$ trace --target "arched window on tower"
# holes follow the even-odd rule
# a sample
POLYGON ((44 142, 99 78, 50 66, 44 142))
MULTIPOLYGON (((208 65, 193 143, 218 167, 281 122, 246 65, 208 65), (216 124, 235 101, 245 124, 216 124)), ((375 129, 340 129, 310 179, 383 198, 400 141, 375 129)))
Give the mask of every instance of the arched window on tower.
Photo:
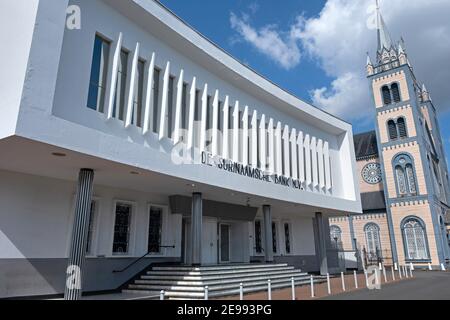
POLYGON ((429 255, 426 238, 425 225, 419 218, 415 217, 410 217, 403 221, 402 225, 401 225, 404 243, 405 253, 407 260, 429 260, 429 255))
POLYGON ((401 100, 400 94, 399 87, 397 83, 393 83, 395 84, 392 84, 391 88, 393 101, 396 103, 400 102, 401 100))
POLYGON ((390 140, 397 140, 398 138, 397 125, 394 120, 389 120, 388 122, 388 126, 389 136, 390 140))
POLYGON ((366 236, 367 253, 369 256, 370 260, 375 260, 381 257, 381 249, 380 234, 380 230, 378 225, 374 223, 368 223, 364 228, 365 238, 366 236))
POLYGON ((407 133, 406 123, 404 118, 402 117, 401 117, 397 120, 397 124, 398 134, 399 138, 402 139, 407 138, 408 134, 407 133))
POLYGON ((388 105, 392 103, 391 92, 388 86, 383 86, 382 88, 382 92, 384 105, 388 105))
POLYGON ((334 225, 332 226, 330 226, 330 236, 332 245, 337 249, 342 249, 342 232, 340 228, 338 226, 334 225))
POLYGON ((399 196, 414 196, 418 194, 415 172, 413 163, 411 157, 405 154, 401 154, 396 157, 393 162, 397 187, 397 189, 399 196))

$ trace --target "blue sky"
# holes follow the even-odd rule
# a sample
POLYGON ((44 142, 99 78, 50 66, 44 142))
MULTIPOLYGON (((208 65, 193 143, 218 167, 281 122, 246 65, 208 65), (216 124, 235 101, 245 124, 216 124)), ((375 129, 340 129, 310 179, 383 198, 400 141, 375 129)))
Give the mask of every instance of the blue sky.
MULTIPOLYGON (((161 0, 161 2, 189 24, 235 57, 278 85, 302 99, 326 110, 353 124, 355 133, 374 129, 373 106, 365 73, 366 52, 376 52, 376 30, 370 30, 370 20, 373 13, 373 1, 369 0, 263 0, 246 1, 241 0, 213 1, 209 0, 161 0)), ((450 1, 442 0, 393 0, 389 11, 381 7, 394 41, 404 37, 407 45, 407 52, 419 79, 425 82, 440 113, 439 119, 447 153, 450 154, 450 93, 447 88, 450 81, 450 44, 442 44, 445 39, 450 40, 450 24, 446 14, 440 13, 450 9, 450 1), (432 25, 420 30, 416 23, 411 22, 412 16, 433 16, 432 25), (423 48, 429 41, 432 52, 423 53, 423 48), (439 37, 439 43, 433 40, 433 36, 439 37)))

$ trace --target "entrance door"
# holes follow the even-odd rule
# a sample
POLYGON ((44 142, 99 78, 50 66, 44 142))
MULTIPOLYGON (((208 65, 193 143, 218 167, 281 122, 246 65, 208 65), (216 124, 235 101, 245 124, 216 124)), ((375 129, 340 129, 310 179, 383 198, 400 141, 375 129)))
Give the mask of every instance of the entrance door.
POLYGON ((226 224, 220 224, 220 262, 223 263, 229 263, 230 261, 230 225, 226 224))
POLYGON ((202 233, 202 264, 218 264, 217 255, 217 220, 205 217, 203 218, 202 233))

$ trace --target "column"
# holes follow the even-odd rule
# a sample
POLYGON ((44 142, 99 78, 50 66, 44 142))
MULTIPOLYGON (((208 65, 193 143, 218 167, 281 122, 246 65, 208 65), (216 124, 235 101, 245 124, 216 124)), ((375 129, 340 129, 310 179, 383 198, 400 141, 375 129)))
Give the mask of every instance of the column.
POLYGON ((65 300, 77 300, 81 298, 82 290, 82 276, 83 266, 85 258, 86 246, 90 217, 93 186, 94 171, 90 169, 81 169, 79 173, 78 184, 76 198, 75 215, 74 219, 72 237, 69 254, 68 263, 66 274, 65 300))
POLYGON ((352 250, 355 251, 357 250, 356 240, 354 231, 353 216, 351 215, 348 216, 349 221, 349 225, 351 241, 352 245, 352 250))
POLYGON ((318 255, 319 259, 320 271, 321 275, 326 275, 328 272, 327 256, 326 239, 324 224, 323 217, 322 213, 318 212, 315 214, 315 218, 317 226, 317 230, 319 246, 318 245, 319 249, 318 255))
POLYGON ((264 249, 266 262, 270 263, 274 261, 273 254, 273 249, 272 228, 272 221, 271 206, 269 205, 264 205, 263 207, 264 225, 264 229, 265 247, 264 249))
POLYGON ((191 261, 192 265, 201 265, 202 261, 202 200, 202 193, 193 193, 192 199, 191 228, 191 257, 192 257, 191 261))

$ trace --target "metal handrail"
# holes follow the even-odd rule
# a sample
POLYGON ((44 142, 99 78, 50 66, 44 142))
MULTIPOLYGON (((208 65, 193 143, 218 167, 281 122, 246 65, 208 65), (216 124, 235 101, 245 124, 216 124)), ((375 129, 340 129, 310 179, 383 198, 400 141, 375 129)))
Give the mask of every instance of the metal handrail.
MULTIPOLYGON (((113 273, 120 273, 125 271, 146 257, 150 254, 154 252, 150 251, 148 251, 147 253, 140 257, 135 260, 124 268, 120 270, 113 270, 113 273)), ((159 248, 171 248, 175 249, 175 245, 171 246, 159 246, 159 248)))

